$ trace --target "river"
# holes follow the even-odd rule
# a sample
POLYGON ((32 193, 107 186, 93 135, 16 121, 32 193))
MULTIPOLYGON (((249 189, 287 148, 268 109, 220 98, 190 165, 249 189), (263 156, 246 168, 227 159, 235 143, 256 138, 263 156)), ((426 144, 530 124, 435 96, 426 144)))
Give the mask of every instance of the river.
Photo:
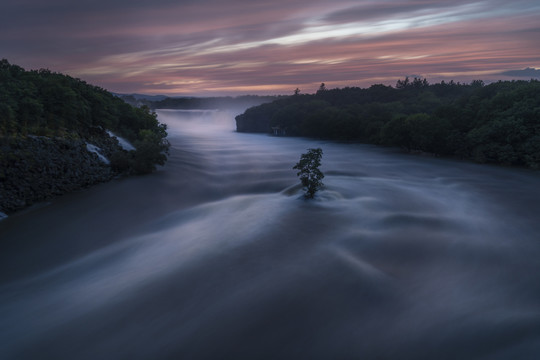
POLYGON ((532 359, 540 353, 540 176, 537 172, 404 154, 394 149, 234 132, 234 112, 159 110, 159 120, 167 124, 171 149, 168 163, 152 175, 121 179, 68 195, 0 221, 0 359, 532 359), (312 202, 304 199, 293 167, 307 148, 321 147, 325 187, 312 202))

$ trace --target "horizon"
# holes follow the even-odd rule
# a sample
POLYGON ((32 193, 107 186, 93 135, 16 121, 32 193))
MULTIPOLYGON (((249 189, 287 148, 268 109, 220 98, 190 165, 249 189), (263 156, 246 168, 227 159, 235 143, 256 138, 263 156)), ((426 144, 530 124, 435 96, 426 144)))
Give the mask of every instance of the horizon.
POLYGON ((435 0, 339 1, 305 0, 252 2, 244 0, 236 0, 225 3, 214 0, 172 2, 161 0, 151 3, 121 0, 68 2, 64 0, 52 0, 44 4, 34 0, 8 0, 0 16, 0 57, 31 71, 43 68, 75 77, 115 93, 192 97, 260 95, 291 95, 297 87, 304 94, 315 93, 322 82, 329 88, 366 87, 375 84, 394 86, 399 79, 419 77, 435 83, 452 81, 466 83, 481 79, 487 84, 497 81, 540 79, 540 27, 536 24, 540 13, 540 4, 531 0, 520 0, 509 3, 501 0, 487 1, 459 0, 451 3, 435 0))
MULTIPOLYGON (((136 93, 124 93, 110 92, 114 95, 121 96, 131 96, 138 97, 136 96, 153 97, 176 98, 193 98, 191 99, 200 98, 222 98, 229 97, 233 98, 250 97, 282 97, 291 96, 294 94, 256 94, 242 93, 230 95, 188 95, 190 94, 180 95, 154 94, 136 93)), ((453 81, 456 85, 470 85, 475 81, 482 81, 484 86, 499 82, 511 81, 524 81, 528 82, 533 81, 540 81, 540 79, 530 78, 531 79, 522 78, 520 79, 508 79, 504 80, 500 79, 487 82, 481 79, 474 79, 469 82, 462 82, 450 80, 442 80, 438 82, 431 82, 427 79, 429 86, 444 83, 448 84, 453 81)), ((392 85, 380 84, 373 84, 364 87, 360 86, 356 86, 360 88, 367 89, 373 86, 382 85, 396 88, 396 84, 392 85)), ((315 95, 319 89, 321 84, 312 92, 300 92, 300 95, 315 95)), ((327 90, 337 90, 357 87, 355 86, 346 86, 343 87, 327 88, 327 90)), ((403 79, 397 79, 396 82, 399 80, 405 80, 403 79)), ((418 79, 422 80, 425 78, 420 78, 418 79)), ((413 81, 414 79, 408 79, 413 81)))

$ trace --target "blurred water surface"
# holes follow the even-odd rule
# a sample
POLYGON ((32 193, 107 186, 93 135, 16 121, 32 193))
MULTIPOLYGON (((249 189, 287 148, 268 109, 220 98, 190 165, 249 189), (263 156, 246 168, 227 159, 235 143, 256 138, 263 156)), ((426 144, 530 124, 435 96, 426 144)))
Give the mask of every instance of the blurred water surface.
POLYGON ((123 179, 65 196, 0 222, 0 358, 5 359, 300 359, 531 359, 540 353, 540 178, 539 173, 403 154, 391 149, 234 132, 234 111, 159 110, 159 120, 168 124, 171 152, 168 164, 152 175, 123 179), (326 188, 312 201, 304 201, 293 166, 307 148, 322 147, 326 188))

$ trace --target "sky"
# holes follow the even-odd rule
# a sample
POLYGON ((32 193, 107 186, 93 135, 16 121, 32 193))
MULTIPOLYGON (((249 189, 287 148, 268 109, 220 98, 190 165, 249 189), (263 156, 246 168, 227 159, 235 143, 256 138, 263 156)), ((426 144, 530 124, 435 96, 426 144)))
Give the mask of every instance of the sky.
POLYGON ((197 96, 260 94, 292 94, 297 87, 303 93, 314 93, 323 81, 327 88, 352 86, 367 87, 373 84, 394 85, 406 76, 427 78, 430 83, 453 80, 463 82, 481 79, 487 83, 500 80, 540 78, 540 0, 500 0, 480 1, 458 0, 390 0, 368 1, 326 0, 87 0, 3 0, 0 5, 0 57, 29 70, 44 68, 76 77, 113 92, 197 96))

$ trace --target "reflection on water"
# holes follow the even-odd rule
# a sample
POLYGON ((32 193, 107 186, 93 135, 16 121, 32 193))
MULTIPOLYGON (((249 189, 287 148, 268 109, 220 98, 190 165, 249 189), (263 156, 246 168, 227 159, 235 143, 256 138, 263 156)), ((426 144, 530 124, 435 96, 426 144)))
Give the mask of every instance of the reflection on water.
POLYGON ((166 358, 207 359, 224 358, 511 359, 530 358, 540 353, 540 223, 540 179, 538 173, 399 154, 395 151, 368 146, 234 133, 234 113, 215 111, 158 111, 159 119, 169 125, 171 156, 166 166, 150 176, 119 180, 54 200, 51 204, 1 221, 0 358, 27 359, 166 358), (322 147, 326 189, 313 201, 305 201, 292 167, 307 147, 322 147))

